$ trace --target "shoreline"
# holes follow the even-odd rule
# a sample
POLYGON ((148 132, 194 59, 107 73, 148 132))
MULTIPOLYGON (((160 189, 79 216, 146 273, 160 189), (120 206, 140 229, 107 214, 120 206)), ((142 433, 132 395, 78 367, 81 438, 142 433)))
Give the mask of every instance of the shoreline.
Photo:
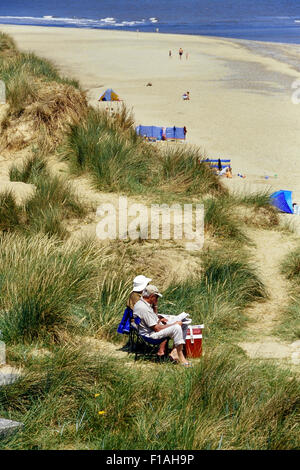
POLYGON ((287 55, 292 52, 299 53, 300 57, 300 43, 277 42, 238 38, 222 36, 205 35, 184 33, 169 33, 150 31, 148 32, 136 30, 137 31, 105 28, 97 28, 66 26, 53 26, 49 25, 45 26, 39 25, 4 24, 0 23, 0 29, 28 28, 33 30, 38 29, 65 31, 69 30, 73 32, 85 31, 108 34, 113 33, 128 35, 149 36, 153 36, 153 38, 164 37, 172 39, 182 38, 182 42, 188 39, 194 41, 198 40, 203 41, 223 41, 235 44, 235 43, 251 52, 257 53, 266 58, 270 57, 281 62, 293 66, 300 74, 300 63, 297 70, 295 63, 290 61, 287 55), (274 57, 274 50, 276 51, 277 48, 277 56, 274 57), (284 53, 282 53, 282 49, 284 49, 284 53), (273 48, 273 51, 268 51, 273 48))
POLYGON ((16 27, 43 28, 47 28, 79 30, 98 31, 102 31, 128 33, 152 34, 156 35, 181 36, 185 37, 188 36, 196 38, 196 37, 217 39, 221 39, 233 41, 237 41, 255 43, 278 46, 300 46, 300 38, 298 43, 294 42, 286 42, 243 38, 239 38, 231 36, 218 36, 211 34, 198 34, 179 32, 181 33, 167 32, 161 31, 158 27, 159 31, 142 31, 138 28, 135 30, 131 29, 127 29, 119 27, 112 28, 106 27, 92 27, 84 26, 61 25, 54 25, 48 24, 44 25, 40 24, 11 23, 10 23, 0 23, 0 27, 16 27))
POLYGON ((114 32, 130 34, 136 34, 137 32, 142 35, 150 35, 152 34, 156 36, 160 35, 169 36, 199 38, 218 40, 222 40, 237 41, 263 44, 267 44, 277 46, 300 46, 300 42, 296 43, 267 41, 252 39, 231 37, 229 36, 219 36, 203 34, 180 33, 164 32, 160 30, 158 32, 154 31, 142 31, 137 28, 136 30, 128 29, 109 28, 83 27, 64 25, 65 26, 53 25, 37 25, 4 23, 0 23, 0 28, 5 27, 12 27, 41 28, 45 29, 45 28, 62 30, 83 31, 92 31, 107 32, 111 33, 114 32))
POLYGON ((98 99, 106 88, 112 88, 133 112, 136 125, 187 126, 187 142, 204 149, 208 158, 230 158, 235 177, 225 183, 233 190, 243 191, 291 189, 294 193, 294 201, 300 203, 300 191, 299 178, 300 118, 299 107, 292 103, 293 83, 300 78, 300 72, 294 63, 300 53, 300 46, 285 44, 270 43, 205 36, 134 32, 129 31, 33 26, 0 25, 0 30, 9 34, 15 39, 19 48, 24 51, 31 51, 54 62, 62 73, 79 80, 91 105, 98 106, 98 99), (179 46, 190 53, 188 60, 178 58, 179 46), (185 103, 181 97, 186 90, 190 90, 191 100, 185 103), (246 179, 237 178, 237 173, 246 174, 246 179), (174 56, 170 59, 167 52, 171 49, 174 56), (145 86, 149 82, 153 83, 151 87, 145 86))

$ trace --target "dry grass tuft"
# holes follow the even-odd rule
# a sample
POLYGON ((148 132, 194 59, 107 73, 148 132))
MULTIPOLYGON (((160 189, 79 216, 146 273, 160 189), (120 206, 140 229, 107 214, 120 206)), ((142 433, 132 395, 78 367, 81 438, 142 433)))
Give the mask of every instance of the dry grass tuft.
POLYGON ((1 55, 5 55, 6 57, 11 55, 15 55, 17 53, 16 46, 16 45, 13 39, 8 35, 4 33, 0 32, 0 51, 1 55))
POLYGON ((86 115, 87 111, 87 102, 85 94, 81 91, 76 89, 72 86, 56 83, 54 82, 38 89, 37 100, 27 107, 24 113, 24 118, 31 119, 34 124, 34 130, 39 132, 42 128, 45 133, 47 140, 51 140, 54 146, 60 141, 67 129, 69 125, 75 124, 79 123, 80 119, 86 115))
POLYGON ((87 101, 84 93, 70 85, 62 84, 54 82, 46 83, 39 80, 35 82, 29 103, 24 108, 17 117, 15 117, 8 122, 1 138, 1 147, 14 150, 22 148, 32 141, 36 141, 41 132, 45 143, 46 141, 48 150, 53 150, 61 140, 69 125, 76 124, 84 117, 87 111, 87 101))

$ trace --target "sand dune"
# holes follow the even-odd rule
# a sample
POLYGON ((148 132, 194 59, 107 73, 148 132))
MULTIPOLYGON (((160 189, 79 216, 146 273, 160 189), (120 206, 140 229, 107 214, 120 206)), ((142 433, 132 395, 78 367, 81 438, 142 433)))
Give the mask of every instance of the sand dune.
POLYGON ((186 126, 188 131, 188 142, 200 146, 206 150, 208 156, 231 158, 234 174, 246 173, 246 180, 236 176, 228 183, 232 188, 253 189, 268 187, 275 189, 289 189, 293 191, 294 201, 300 203, 300 106, 292 103, 292 83, 300 77, 295 65, 300 54, 300 46, 294 45, 267 44, 216 38, 145 33, 64 28, 53 28, 5 25, 0 28, 14 37, 20 50, 32 51, 54 61, 65 74, 79 79, 88 92, 90 103, 97 105, 97 99, 106 88, 111 87, 117 91, 134 113, 137 124, 149 124, 186 126), (189 53, 188 61, 184 55, 180 62, 178 55, 179 46, 189 53), (182 92, 190 91, 191 99, 188 103, 181 99, 182 92), (168 57, 168 51, 172 49, 172 58, 168 57), (149 82, 153 83, 151 87, 145 86, 149 82))

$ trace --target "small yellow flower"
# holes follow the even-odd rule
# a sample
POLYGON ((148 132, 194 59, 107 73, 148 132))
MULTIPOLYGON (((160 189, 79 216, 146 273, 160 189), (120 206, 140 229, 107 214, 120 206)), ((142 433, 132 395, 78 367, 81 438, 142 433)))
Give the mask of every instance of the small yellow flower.
POLYGON ((97 393, 93 396, 96 398, 101 395, 99 394, 101 393, 97 393))
POLYGON ((105 410, 101 410, 103 411, 98 411, 99 416, 100 415, 102 415, 106 414, 106 411, 105 410))

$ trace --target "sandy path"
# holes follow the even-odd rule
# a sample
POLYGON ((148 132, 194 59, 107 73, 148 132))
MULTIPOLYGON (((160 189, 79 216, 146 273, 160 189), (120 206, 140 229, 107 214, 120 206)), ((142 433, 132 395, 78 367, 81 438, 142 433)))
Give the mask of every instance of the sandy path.
POLYGON ((265 303, 256 303, 251 307, 247 311, 250 321, 246 331, 251 335, 251 341, 238 343, 251 358, 287 359, 295 365, 300 365, 300 341, 289 343, 282 341, 272 334, 279 326, 285 309, 290 301, 288 293, 290 286, 288 282, 280 272, 280 265, 285 256, 297 245, 297 239, 287 234, 275 231, 249 230, 248 234, 255 242, 256 246, 252 251, 253 260, 258 270, 258 272, 267 289, 269 297, 265 303))

